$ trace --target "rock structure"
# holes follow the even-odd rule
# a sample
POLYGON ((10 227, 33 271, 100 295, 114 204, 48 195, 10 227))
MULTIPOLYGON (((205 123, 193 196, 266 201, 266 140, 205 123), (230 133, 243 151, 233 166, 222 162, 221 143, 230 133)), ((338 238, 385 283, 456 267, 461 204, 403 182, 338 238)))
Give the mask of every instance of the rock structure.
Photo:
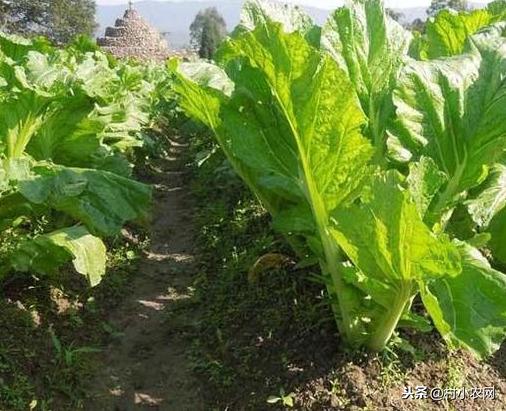
POLYGON ((114 27, 108 27, 105 32, 105 37, 97 39, 97 43, 106 51, 110 52, 118 58, 132 57, 140 60, 151 60, 162 61, 169 57, 169 50, 167 44, 158 31, 151 26, 131 5, 125 12, 123 17, 116 20, 114 27))

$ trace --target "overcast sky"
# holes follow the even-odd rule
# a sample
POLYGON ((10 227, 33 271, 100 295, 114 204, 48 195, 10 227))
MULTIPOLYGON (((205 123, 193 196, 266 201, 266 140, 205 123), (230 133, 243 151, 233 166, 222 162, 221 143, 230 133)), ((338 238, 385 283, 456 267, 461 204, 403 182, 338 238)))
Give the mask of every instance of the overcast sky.
MULTIPOLYGON (((333 9, 340 5, 343 1, 335 0, 284 0, 291 3, 308 5, 321 8, 333 9)), ((430 0, 385 0, 385 4, 389 7, 400 8, 427 6, 430 2, 430 0)), ((99 4, 109 5, 126 4, 128 0, 97 0, 98 5, 99 4)), ((491 1, 481 0, 475 0, 473 2, 484 3, 488 3, 491 1)), ((170 0, 173 1, 178 1, 182 2, 183 0, 170 0)))

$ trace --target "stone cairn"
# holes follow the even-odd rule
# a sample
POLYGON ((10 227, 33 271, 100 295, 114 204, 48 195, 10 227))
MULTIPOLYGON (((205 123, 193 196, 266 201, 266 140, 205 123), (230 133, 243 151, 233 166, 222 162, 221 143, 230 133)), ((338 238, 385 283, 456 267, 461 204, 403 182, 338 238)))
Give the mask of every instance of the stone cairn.
POLYGON ((115 56, 119 58, 131 57, 143 61, 147 60, 162 61, 169 57, 169 50, 167 44, 158 31, 151 26, 132 6, 130 1, 129 7, 125 12, 123 18, 117 19, 114 27, 108 27, 105 32, 105 37, 97 39, 97 43, 105 51, 111 52, 115 56))

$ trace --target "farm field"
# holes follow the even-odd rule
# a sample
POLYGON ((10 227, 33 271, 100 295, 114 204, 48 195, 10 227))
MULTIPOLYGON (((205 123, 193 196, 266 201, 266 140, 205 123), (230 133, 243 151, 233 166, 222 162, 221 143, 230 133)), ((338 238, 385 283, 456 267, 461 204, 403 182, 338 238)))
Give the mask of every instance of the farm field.
POLYGON ((299 8, 265 0, 247 0, 239 24, 209 60, 150 63, 115 59, 83 36, 60 48, 45 39, 0 33, 0 411, 259 410, 506 410, 506 55, 506 0, 493 1, 484 9, 459 12, 443 10, 428 22, 423 33, 406 29, 389 16, 380 0, 350 0, 319 27, 299 8))

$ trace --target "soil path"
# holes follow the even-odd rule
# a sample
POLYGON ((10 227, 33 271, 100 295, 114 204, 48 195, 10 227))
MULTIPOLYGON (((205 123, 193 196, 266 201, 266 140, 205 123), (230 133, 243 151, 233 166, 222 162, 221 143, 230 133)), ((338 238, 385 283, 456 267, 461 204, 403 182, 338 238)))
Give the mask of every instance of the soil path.
POLYGON ((185 330, 195 321, 197 314, 186 308, 192 297, 191 286, 194 273, 192 206, 189 190, 184 183, 185 172, 184 153, 186 147, 182 141, 174 140, 171 145, 169 158, 163 160, 151 182, 154 187, 154 205, 150 249, 139 266, 139 272, 133 279, 132 294, 126 297, 124 302, 111 313, 109 321, 122 334, 103 352, 101 370, 94 383, 95 387, 85 409, 91 411, 120 411, 143 410, 176 411, 199 411, 204 409, 199 394, 198 385, 189 368, 188 352, 191 342, 185 330))

